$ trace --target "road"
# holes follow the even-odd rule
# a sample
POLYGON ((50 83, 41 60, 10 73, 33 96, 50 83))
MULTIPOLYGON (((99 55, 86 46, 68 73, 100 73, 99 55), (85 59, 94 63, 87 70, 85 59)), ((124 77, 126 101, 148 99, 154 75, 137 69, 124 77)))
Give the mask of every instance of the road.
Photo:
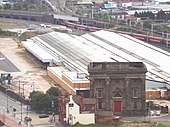
POLYGON ((18 72, 19 70, 15 65, 14 66, 12 62, 9 62, 11 61, 7 58, 0 52, 0 57, 5 59, 1 59, 0 62, 0 70, 2 70, 6 72, 18 72))
POLYGON ((22 104, 22 105, 21 107, 21 103, 11 98, 5 94, 1 92, 0 93, 0 99, 1 97, 0 103, 1 111, 3 108, 3 112, 5 112, 9 111, 9 115, 10 114, 13 116, 17 116, 15 117, 21 120, 21 117, 23 121, 23 119, 27 114, 27 106, 22 104), (16 109, 16 111, 13 110, 16 109))
POLYGON ((21 103, 11 98, 5 94, 4 95, 1 91, 0 93, 0 113, 1 115, 6 117, 10 119, 16 123, 19 123, 21 120, 21 124, 26 126, 26 122, 25 124, 24 119, 27 115, 28 116, 32 119, 31 124, 34 126, 45 127, 49 126, 47 127, 54 127, 56 121, 57 123, 58 121, 58 116, 55 116, 55 122, 50 122, 48 121, 54 117, 51 116, 47 118, 39 118, 39 114, 33 113, 35 112, 29 111, 27 113, 27 105, 22 105, 22 106, 21 108, 21 103), (13 111, 14 107, 16 110, 16 112, 13 111), (8 112, 7 113, 7 108, 10 111, 8 112), (21 113, 21 109, 22 107, 22 111, 21 113))

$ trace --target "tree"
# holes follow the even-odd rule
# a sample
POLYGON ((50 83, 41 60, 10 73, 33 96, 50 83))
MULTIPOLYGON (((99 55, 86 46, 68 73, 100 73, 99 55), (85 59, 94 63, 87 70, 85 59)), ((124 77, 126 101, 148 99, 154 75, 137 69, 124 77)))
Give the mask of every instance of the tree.
POLYGON ((59 88, 55 87, 52 87, 45 92, 48 94, 52 97, 52 96, 57 97, 61 94, 61 90, 60 92, 59 88))
POLYGON ((50 107, 52 98, 51 98, 49 94, 44 94, 43 92, 39 91, 34 91, 30 94, 31 104, 31 108, 35 111, 39 113, 44 112, 46 113, 49 112, 50 107))
POLYGON ((4 7, 0 6, 0 10, 4 9, 2 8, 4 7))
POLYGON ((161 108, 161 106, 156 104, 152 101, 149 101, 146 103, 148 108, 151 110, 160 110, 161 108))
POLYGON ((34 91, 31 93, 30 94, 30 100, 31 100, 30 102, 32 110, 33 110, 38 113, 47 113, 51 112, 58 113, 58 97, 61 93, 59 89, 55 87, 50 87, 52 88, 48 89, 46 93, 44 93, 40 91, 34 91))
POLYGON ((155 15, 150 11, 149 13, 148 11, 148 15, 149 19, 155 20, 153 19, 155 19, 155 15))
POLYGON ((78 6, 76 13, 76 14, 81 15, 83 15, 83 6, 78 6))
POLYGON ((58 89, 60 88, 55 87, 51 87, 51 88, 46 91, 46 92, 51 98, 51 108, 53 111, 51 112, 58 113, 58 97, 61 93, 62 92, 58 89))
POLYGON ((137 11, 136 11, 134 15, 135 17, 139 17, 139 15, 137 11))
POLYGON ((3 7, 4 10, 10 10, 12 6, 9 4, 5 4, 3 7))
POLYGON ((162 10, 160 10, 157 14, 156 18, 159 19, 165 19, 166 17, 166 15, 164 11, 162 10))
POLYGON ((148 28, 151 29, 151 21, 145 21, 143 25, 144 28, 148 28))

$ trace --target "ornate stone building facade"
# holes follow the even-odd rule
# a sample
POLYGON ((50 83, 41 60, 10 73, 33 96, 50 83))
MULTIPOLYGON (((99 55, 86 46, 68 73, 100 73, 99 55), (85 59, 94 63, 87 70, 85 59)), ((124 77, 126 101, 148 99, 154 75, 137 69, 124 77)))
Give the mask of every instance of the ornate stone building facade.
POLYGON ((141 62, 91 62, 88 67, 88 71, 90 75, 90 97, 93 98, 97 98, 97 111, 98 113, 103 111, 105 112, 107 111, 113 113, 111 114, 120 115, 142 115, 146 112, 145 103, 146 105, 145 98, 145 74, 147 71, 146 66, 141 62))

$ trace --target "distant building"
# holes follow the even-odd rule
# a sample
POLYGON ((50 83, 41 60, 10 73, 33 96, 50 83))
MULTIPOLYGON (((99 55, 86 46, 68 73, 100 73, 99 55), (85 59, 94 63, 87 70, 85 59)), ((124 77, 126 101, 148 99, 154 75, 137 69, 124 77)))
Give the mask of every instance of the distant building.
POLYGON ((88 71, 90 75, 90 97, 93 98, 97 97, 97 111, 99 115, 103 112, 107 111, 107 115, 109 111, 111 113, 109 114, 120 115, 144 115, 145 113, 145 74, 147 71, 146 66, 141 62, 91 62, 88 67, 88 71))
POLYGON ((165 83, 166 82, 161 82, 157 81, 147 80, 146 83, 146 99, 150 100, 151 98, 151 100, 158 99, 168 99, 168 98, 170 95, 170 88, 169 84, 165 83))

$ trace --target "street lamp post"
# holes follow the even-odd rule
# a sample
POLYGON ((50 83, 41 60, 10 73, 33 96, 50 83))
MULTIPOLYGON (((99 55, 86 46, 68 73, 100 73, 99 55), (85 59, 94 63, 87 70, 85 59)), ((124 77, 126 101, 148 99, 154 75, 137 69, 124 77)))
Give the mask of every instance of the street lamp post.
POLYGON ((153 24, 151 24, 151 29, 152 35, 153 37, 153 24))
POLYGON ((167 32, 167 36, 166 47, 168 50, 168 44, 169 34, 167 32))
POLYGON ((151 108, 151 95, 149 95, 149 106, 148 104, 149 108, 148 114, 149 116, 149 123, 151 120, 151 115, 152 117, 151 108))
POLYGON ((22 95, 24 98, 24 83, 23 86, 22 90, 23 90, 21 93, 21 85, 19 80, 19 96, 20 104, 21 116, 21 122, 22 120, 22 95))
POLYGON ((6 106, 7 110, 7 113, 9 113, 8 104, 8 87, 6 90, 7 102, 7 106, 6 104, 7 108, 6 106))
POLYGON ((28 111, 28 109, 29 99, 27 99, 27 118, 29 116, 28 111))
POLYGON ((20 106, 21 110, 20 108, 21 112, 21 122, 22 120, 22 103, 21 92, 20 87, 21 89, 20 82, 19 80, 19 94, 20 106))
POLYGON ((91 12, 92 10, 91 15, 92 20, 94 15, 94 11, 93 8, 94 10, 94 5, 92 4, 91 8, 92 6, 91 10, 92 8, 91 12))

